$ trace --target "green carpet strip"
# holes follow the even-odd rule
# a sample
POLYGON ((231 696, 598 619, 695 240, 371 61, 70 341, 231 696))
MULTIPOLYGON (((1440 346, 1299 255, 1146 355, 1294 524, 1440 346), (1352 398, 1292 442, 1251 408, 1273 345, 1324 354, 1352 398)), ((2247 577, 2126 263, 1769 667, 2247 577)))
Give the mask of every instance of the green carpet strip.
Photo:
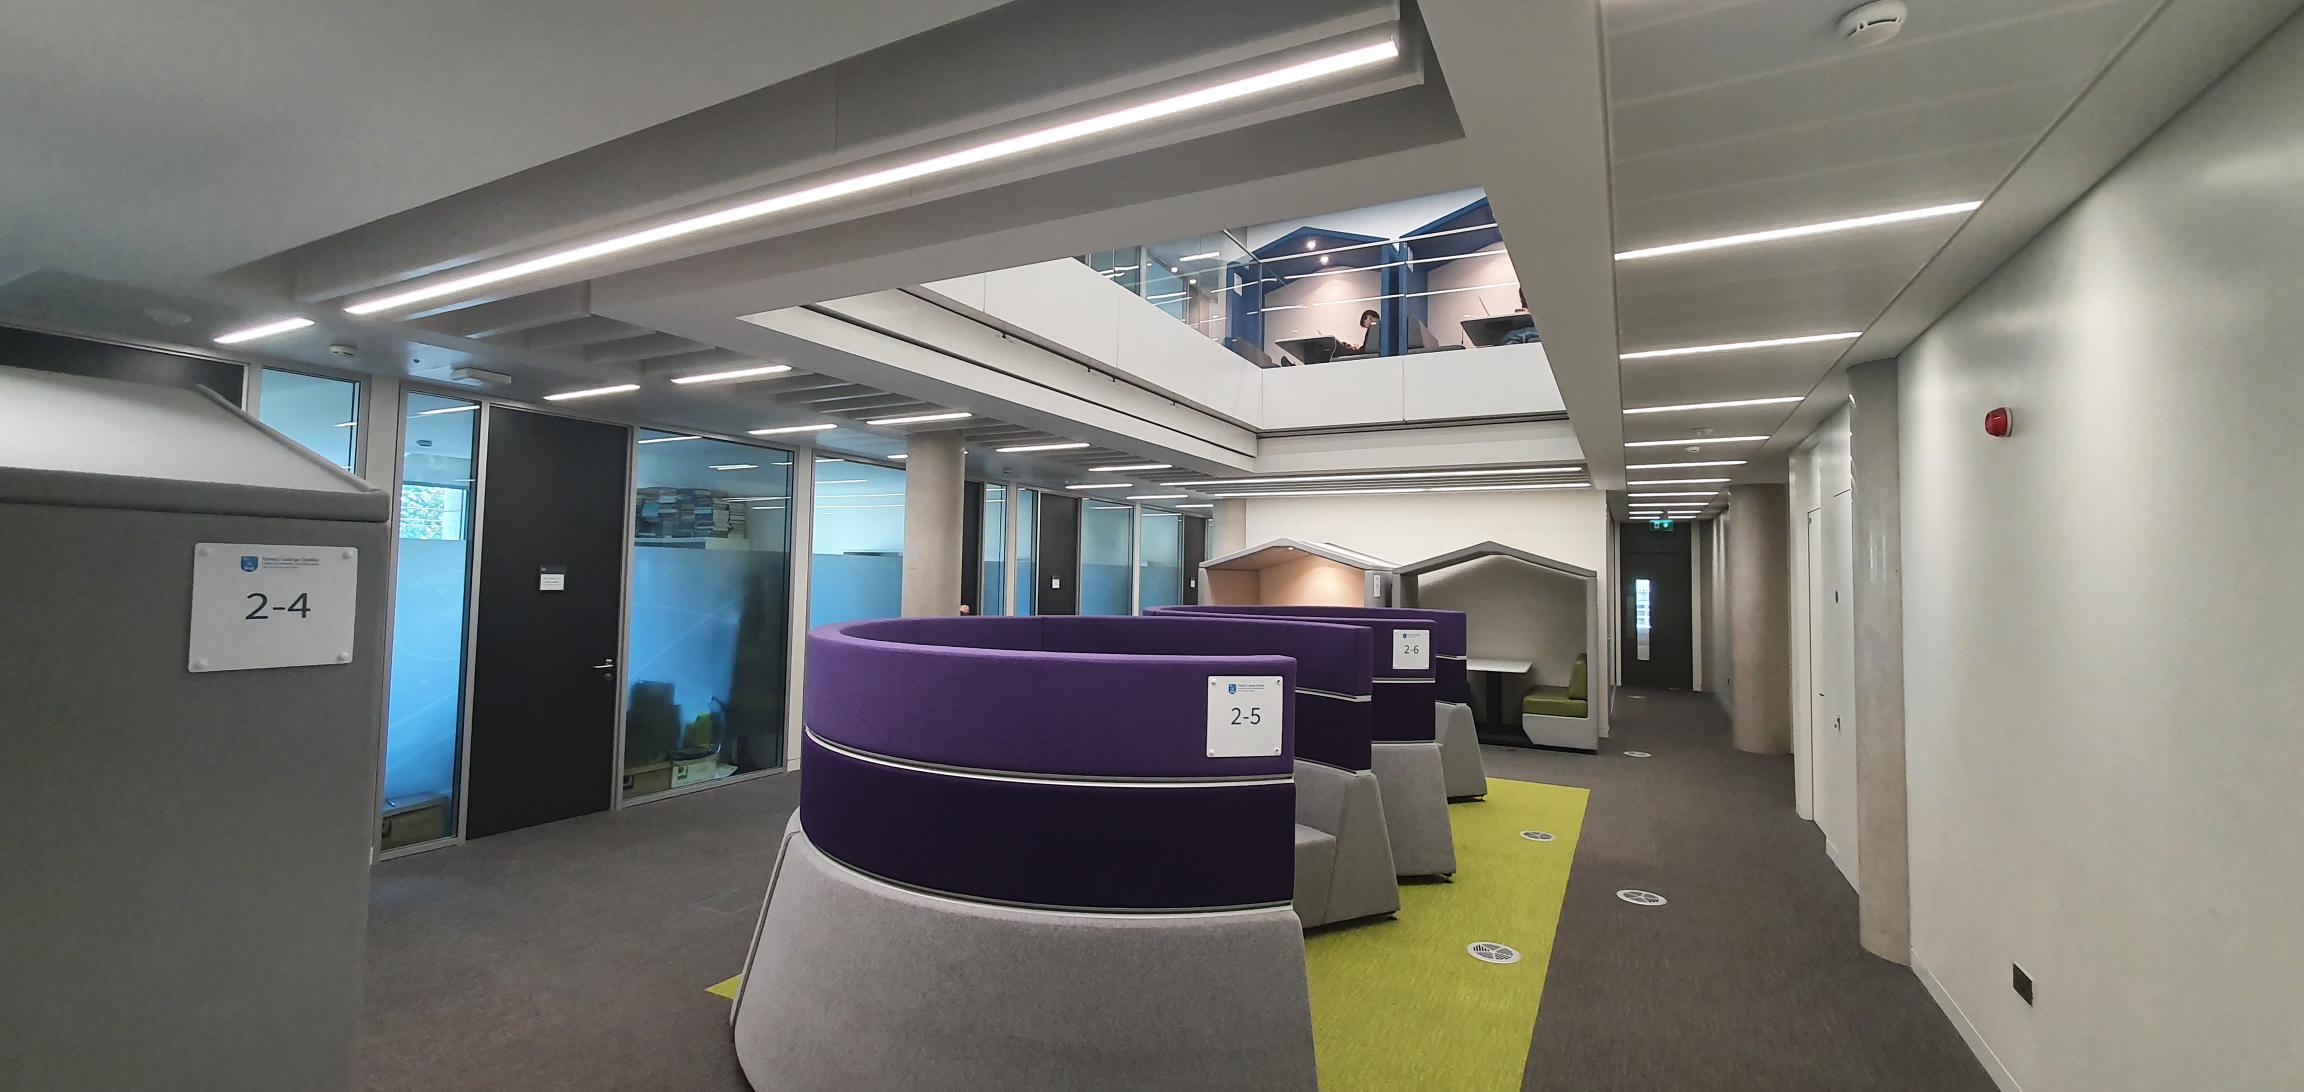
POLYGON ((1451 805, 1449 813, 1459 869, 1454 882, 1403 884, 1401 909, 1396 920, 1324 929, 1307 937, 1306 948, 1319 1077, 1322 1091, 1442 1089, 1466 1092, 1519 1089, 1588 794, 1586 790, 1490 778, 1487 799, 1451 805), (1520 953, 1519 963, 1483 963, 1465 950, 1476 941, 1506 945, 1520 953), (1549 832, 1554 841, 1528 841, 1522 831, 1549 832))

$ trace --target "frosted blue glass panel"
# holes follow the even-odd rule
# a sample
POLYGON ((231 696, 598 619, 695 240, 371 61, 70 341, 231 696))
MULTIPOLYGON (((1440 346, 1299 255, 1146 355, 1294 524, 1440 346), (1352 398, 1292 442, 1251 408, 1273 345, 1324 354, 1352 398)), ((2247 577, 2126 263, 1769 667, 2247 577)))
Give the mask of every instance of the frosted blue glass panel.
POLYGON ((359 383, 351 381, 266 368, 261 371, 258 416, 266 424, 349 472, 354 469, 357 448, 359 383))
POLYGON ((1182 565, 1182 517, 1175 513, 1146 510, 1141 516, 1140 553, 1139 610, 1184 603, 1184 575, 1182 565))
POLYGON ((1135 529, 1135 507, 1091 500, 1084 504, 1081 519, 1081 563, 1079 613, 1085 615, 1124 615, 1132 613, 1131 565, 1132 541, 1135 529))
MULTIPOLYGON (((404 404, 404 448, 400 476, 394 610, 382 801, 381 848, 390 850, 453 836, 456 825, 472 525, 476 509, 474 459, 477 437, 478 403, 412 392, 404 404)), ((275 408, 268 372, 264 409, 275 408)))
POLYGON ((896 617, 901 613, 905 478, 901 469, 840 460, 817 462, 811 570, 810 626, 857 620, 896 617))

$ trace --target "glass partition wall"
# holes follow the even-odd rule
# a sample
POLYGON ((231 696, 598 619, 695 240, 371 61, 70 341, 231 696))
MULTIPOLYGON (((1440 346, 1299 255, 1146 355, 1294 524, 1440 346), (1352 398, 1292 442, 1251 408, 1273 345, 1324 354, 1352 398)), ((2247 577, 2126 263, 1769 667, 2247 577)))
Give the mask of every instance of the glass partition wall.
POLYGON ((818 458, 816 465, 812 532, 809 626, 865 619, 890 618, 900 616, 906 479, 901 469, 832 458, 818 458))
POLYGON ((1183 527, 1181 514, 1144 508, 1139 518, 1139 551, 1138 610, 1159 606, 1177 605, 1184 602, 1183 527))
POLYGON ((360 386, 358 382, 264 367, 258 378, 257 417, 266 424, 349 472, 356 472, 358 446, 360 386))
POLYGON ((1132 559, 1136 508, 1132 505, 1089 499, 1083 503, 1080 521, 1080 562, 1078 611, 1084 615, 1126 615, 1132 613, 1133 591, 1132 559))
POLYGON ((626 802, 783 766, 790 601, 792 453, 690 435, 641 430, 635 437, 633 534, 628 609, 621 793, 626 802))
POLYGON ((1013 612, 1017 615, 1036 615, 1038 518, 1038 491, 1019 487, 1011 490, 1012 502, 1016 505, 1015 544, 1016 564, 1014 588, 1015 592, 1013 612))
POLYGON ((979 592, 980 614, 988 616, 1006 614, 1005 602, 1007 487, 995 484, 985 484, 982 489, 980 520, 980 577, 979 592))
POLYGON ((460 754, 464 715, 465 656, 474 527, 479 407, 477 402, 410 392, 403 407, 390 675, 382 793, 381 850, 390 851, 453 837, 457 829, 460 754))

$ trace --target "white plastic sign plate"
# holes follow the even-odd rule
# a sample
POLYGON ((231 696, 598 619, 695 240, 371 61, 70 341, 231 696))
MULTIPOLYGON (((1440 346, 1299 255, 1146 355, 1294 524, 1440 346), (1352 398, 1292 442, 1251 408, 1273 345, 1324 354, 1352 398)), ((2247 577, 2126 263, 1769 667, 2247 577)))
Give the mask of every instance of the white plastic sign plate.
POLYGON ((1282 676, 1209 676, 1206 740, 1208 757, 1272 757, 1282 753, 1285 690, 1282 676))
POLYGON ((1394 633, 1394 641, 1391 667, 1397 670, 1431 670, 1431 652, 1430 631, 1422 629, 1396 629, 1394 633))
POLYGON ((350 663, 354 654, 359 554, 354 548, 274 544, 198 543, 194 556, 188 666, 194 673, 350 663))
POLYGON ((562 566, 543 566, 540 571, 539 590, 546 592, 559 592, 566 590, 566 568, 562 566))

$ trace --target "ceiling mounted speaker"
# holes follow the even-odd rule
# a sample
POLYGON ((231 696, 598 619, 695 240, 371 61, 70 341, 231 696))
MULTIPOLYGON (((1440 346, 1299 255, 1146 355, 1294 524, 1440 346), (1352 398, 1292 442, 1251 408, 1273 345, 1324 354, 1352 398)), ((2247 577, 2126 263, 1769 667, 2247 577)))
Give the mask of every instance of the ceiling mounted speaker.
POLYGON ((1847 41, 1860 48, 1879 45, 1895 37, 1904 27, 1908 17, 1907 5, 1901 0, 1876 0, 1853 9, 1841 18, 1838 29, 1847 41))

